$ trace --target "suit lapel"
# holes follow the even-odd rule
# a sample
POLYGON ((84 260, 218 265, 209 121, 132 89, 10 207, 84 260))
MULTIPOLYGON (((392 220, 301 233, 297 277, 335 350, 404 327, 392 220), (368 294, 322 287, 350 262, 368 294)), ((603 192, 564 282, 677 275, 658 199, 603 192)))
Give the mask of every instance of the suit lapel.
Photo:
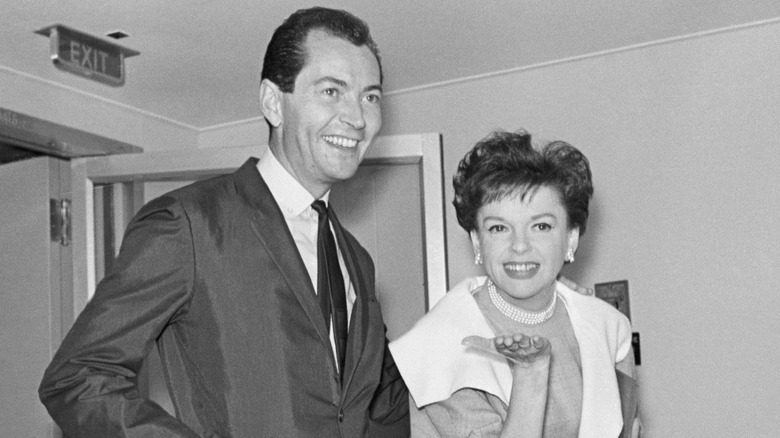
POLYGON ((335 214, 331 209, 330 219, 334 229, 339 247, 356 294, 356 300, 353 306, 350 324, 346 359, 342 385, 345 392, 353 378, 366 345, 366 337, 369 324, 368 300, 375 300, 374 294, 369 292, 373 290, 373 285, 369 285, 365 273, 358 263, 357 254, 351 242, 347 237, 335 214))
POLYGON ((322 341, 330 346, 328 331, 320 310, 314 289, 307 271, 288 228, 283 215, 266 184, 256 169, 258 158, 250 158, 235 174, 236 187, 237 191, 244 199, 250 208, 252 217, 251 226, 254 232, 264 247, 268 257, 274 261, 282 276, 297 299, 307 316, 315 327, 322 341))

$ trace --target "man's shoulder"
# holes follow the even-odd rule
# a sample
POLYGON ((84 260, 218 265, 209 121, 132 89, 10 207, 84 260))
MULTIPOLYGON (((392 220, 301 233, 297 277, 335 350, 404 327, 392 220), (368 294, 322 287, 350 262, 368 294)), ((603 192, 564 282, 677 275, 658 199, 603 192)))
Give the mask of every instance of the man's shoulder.
POLYGON ((164 193, 146 202, 136 215, 136 219, 159 213, 171 214, 175 217, 189 217, 218 215, 222 213, 234 214, 239 205, 241 198, 238 194, 235 173, 230 173, 196 181, 164 193))
MULTIPOLYGON (((219 199, 223 200, 230 199, 238 193, 240 182, 243 182, 251 172, 257 159, 250 159, 246 163, 236 170, 232 172, 214 176, 192 182, 188 184, 165 193, 160 196, 160 198, 170 198, 184 203, 201 202, 204 200, 219 199)), ((259 174, 254 176, 261 178, 259 174)))
POLYGON ((212 177, 208 179, 196 181, 186 185, 169 191, 149 201, 148 205, 177 203, 187 205, 197 205, 210 200, 219 198, 229 191, 230 183, 232 175, 220 175, 222 176, 212 177))

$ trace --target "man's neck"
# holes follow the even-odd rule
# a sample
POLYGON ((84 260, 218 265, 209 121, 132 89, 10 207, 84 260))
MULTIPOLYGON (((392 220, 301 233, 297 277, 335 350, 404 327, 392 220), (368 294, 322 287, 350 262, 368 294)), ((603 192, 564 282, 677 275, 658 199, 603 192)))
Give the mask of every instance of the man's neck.
POLYGON ((315 184, 302 178, 286 155, 285 155, 280 147, 273 147, 269 144, 269 151, 287 172, 316 199, 321 199, 331 189, 331 185, 315 184))

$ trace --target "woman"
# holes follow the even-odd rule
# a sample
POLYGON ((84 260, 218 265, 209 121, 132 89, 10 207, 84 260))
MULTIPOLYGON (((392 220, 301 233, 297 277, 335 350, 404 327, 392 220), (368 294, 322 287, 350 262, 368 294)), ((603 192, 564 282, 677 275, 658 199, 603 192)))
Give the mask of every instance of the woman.
POLYGON ((586 157, 571 145, 557 140, 535 149, 528 133, 495 132, 476 144, 461 161, 453 180, 455 192, 454 204, 460 225, 469 233, 477 265, 481 264, 488 276, 461 282, 406 334, 390 345, 396 363, 410 391, 413 436, 437 436, 618 437, 624 427, 616 370, 634 377, 629 319, 602 300, 578 294, 556 280, 565 262, 573 262, 579 239, 586 227, 589 200, 593 192, 590 169, 586 157))

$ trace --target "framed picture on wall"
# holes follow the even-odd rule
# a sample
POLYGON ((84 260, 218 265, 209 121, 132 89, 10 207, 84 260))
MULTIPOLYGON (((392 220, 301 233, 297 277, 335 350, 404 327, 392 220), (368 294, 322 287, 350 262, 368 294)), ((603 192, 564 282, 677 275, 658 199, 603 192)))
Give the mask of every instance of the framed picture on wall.
POLYGON ((599 283, 595 284, 595 295, 600 298, 611 304, 617 309, 623 313, 627 318, 631 319, 628 280, 620 280, 611 282, 599 283))

